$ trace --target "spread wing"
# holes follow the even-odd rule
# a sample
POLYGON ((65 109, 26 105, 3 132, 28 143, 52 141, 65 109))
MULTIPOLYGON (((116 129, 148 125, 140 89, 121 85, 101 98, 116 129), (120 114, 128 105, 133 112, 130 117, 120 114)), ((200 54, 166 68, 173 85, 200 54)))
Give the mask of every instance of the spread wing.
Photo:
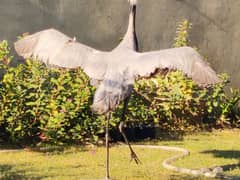
POLYGON ((187 47, 182 47, 180 48, 175 48, 163 50, 144 53, 139 53, 134 60, 132 68, 133 68, 133 73, 137 76, 144 77, 148 77, 155 73, 159 69, 166 69, 164 68, 171 69, 180 70, 185 73, 188 77, 192 78, 195 82, 202 86, 206 86, 220 82, 219 79, 214 71, 202 58, 193 48, 187 47))
POLYGON ((106 63, 104 60, 103 55, 104 53, 77 42, 73 39, 58 31, 54 29, 47 29, 28 36, 21 39, 14 44, 17 53, 25 58, 33 57, 47 64, 54 65, 61 67, 70 68, 76 68, 81 67, 88 76, 93 79, 102 80, 106 69, 106 63))

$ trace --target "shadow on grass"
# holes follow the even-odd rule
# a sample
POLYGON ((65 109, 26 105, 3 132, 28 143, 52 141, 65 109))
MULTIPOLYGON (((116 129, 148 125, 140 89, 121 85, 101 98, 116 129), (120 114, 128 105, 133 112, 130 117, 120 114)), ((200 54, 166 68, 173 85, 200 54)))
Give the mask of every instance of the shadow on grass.
MULTIPOLYGON (((200 153, 211 154, 215 155, 213 156, 219 158, 231 159, 235 159, 239 160, 239 162, 235 164, 228 164, 220 166, 223 170, 224 172, 233 170, 239 168, 240 170, 240 151, 236 150, 206 150, 208 151, 204 151, 200 153)), ((232 176, 232 179, 240 179, 240 176, 232 176)))
POLYGON ((7 149, 11 150, 12 149, 21 149, 22 147, 15 145, 8 144, 3 142, 0 142, 0 150, 3 149, 7 150, 7 149))
POLYGON ((60 146, 49 146, 47 147, 35 147, 27 148, 27 150, 35 152, 44 153, 56 154, 60 154, 60 153, 64 152, 64 151, 66 147, 60 146))
MULTIPOLYGON (((126 128, 124 129, 127 136, 130 141, 141 141, 146 139, 150 140, 149 139, 167 140, 178 141, 182 141, 183 139, 184 134, 182 132, 176 131, 164 131, 162 128, 158 127, 146 127, 142 128, 138 127, 133 127, 135 128, 126 128)), ((118 131, 116 132, 112 131, 111 134, 114 138, 119 137, 115 140, 123 140, 121 135, 118 131)))
POLYGON ((22 170, 18 170, 14 169, 14 167, 10 165, 4 164, 5 165, 0 165, 0 179, 3 180, 24 180, 28 179, 35 180, 39 180, 43 178, 46 178, 46 175, 45 177, 41 176, 40 178, 40 176, 30 175, 26 175, 26 172, 22 170))
POLYGON ((63 146, 55 146, 51 145, 49 146, 43 147, 45 146, 39 147, 35 147, 25 148, 28 150, 34 152, 50 154, 54 155, 58 154, 62 154, 62 153, 66 154, 75 153, 77 150, 77 152, 81 152, 88 151, 88 148, 84 146, 68 146, 69 145, 63 146), (71 148, 72 148, 74 147, 74 150, 71 150, 71 148))
POLYGON ((204 180, 202 179, 206 180, 210 179, 208 180, 214 180, 217 178, 208 178, 206 177, 202 178, 204 177, 192 176, 188 175, 176 174, 177 175, 173 174, 175 175, 170 175, 170 180, 204 180))
POLYGON ((208 151, 204 151, 201 153, 209 154, 213 154, 215 158, 216 157, 223 158, 227 158, 234 159, 232 158, 239 159, 240 161, 240 151, 236 150, 206 150, 208 151))

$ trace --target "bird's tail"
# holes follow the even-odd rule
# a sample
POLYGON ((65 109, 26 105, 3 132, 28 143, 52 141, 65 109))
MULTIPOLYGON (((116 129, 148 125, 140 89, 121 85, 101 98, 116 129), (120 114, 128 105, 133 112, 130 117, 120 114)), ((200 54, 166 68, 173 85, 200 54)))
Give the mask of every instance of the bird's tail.
POLYGON ((136 6, 137 4, 137 0, 128 0, 128 2, 129 2, 131 6, 136 6))
POLYGON ((110 67, 110 70, 106 73, 105 78, 101 83, 97 89, 95 93, 92 108, 93 112, 97 113, 98 114, 104 114, 110 111, 112 111, 118 106, 120 102, 130 95, 130 94, 132 90, 132 85, 134 81, 133 77, 129 73, 129 71, 125 71, 120 73, 116 68, 110 67))

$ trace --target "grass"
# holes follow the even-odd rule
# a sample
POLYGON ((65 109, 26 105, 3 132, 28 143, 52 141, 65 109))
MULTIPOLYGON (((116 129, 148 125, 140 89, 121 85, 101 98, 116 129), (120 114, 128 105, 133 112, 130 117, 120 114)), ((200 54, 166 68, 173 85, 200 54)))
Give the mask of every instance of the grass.
MULTIPOLYGON (((105 151, 104 147, 89 146, 85 147, 69 146, 71 147, 59 147, 54 149, 38 151, 29 150, 14 152, 2 153, 0 160, 0 179, 45 179, 59 179, 73 180, 78 179, 83 180, 104 179, 105 173, 105 151)), ((220 165, 224 165, 225 174, 238 176, 240 180, 240 168, 239 164, 240 156, 240 145, 239 141, 240 137, 240 130, 226 130, 222 131, 217 131, 209 133, 203 133, 185 136, 183 141, 147 141, 141 143, 148 144, 153 144, 182 147, 191 151, 191 156, 176 162, 177 166, 193 168, 218 166, 220 165)), ((196 179, 203 180, 207 180, 207 178, 201 177, 195 177, 180 174, 166 170, 161 165, 162 161, 176 153, 162 150, 158 150, 138 148, 135 149, 143 164, 139 166, 129 162, 129 153, 127 148, 113 145, 110 150, 111 156, 111 176, 117 180, 135 180, 139 179, 144 180, 157 180, 161 179, 166 180, 196 179)))

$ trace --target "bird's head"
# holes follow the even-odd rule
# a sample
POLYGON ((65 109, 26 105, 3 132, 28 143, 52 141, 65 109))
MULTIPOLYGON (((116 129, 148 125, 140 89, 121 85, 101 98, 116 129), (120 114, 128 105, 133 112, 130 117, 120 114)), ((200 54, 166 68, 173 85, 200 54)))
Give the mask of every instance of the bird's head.
POLYGON ((131 3, 129 4, 133 6, 137 4, 137 0, 128 0, 128 2, 131 3))

